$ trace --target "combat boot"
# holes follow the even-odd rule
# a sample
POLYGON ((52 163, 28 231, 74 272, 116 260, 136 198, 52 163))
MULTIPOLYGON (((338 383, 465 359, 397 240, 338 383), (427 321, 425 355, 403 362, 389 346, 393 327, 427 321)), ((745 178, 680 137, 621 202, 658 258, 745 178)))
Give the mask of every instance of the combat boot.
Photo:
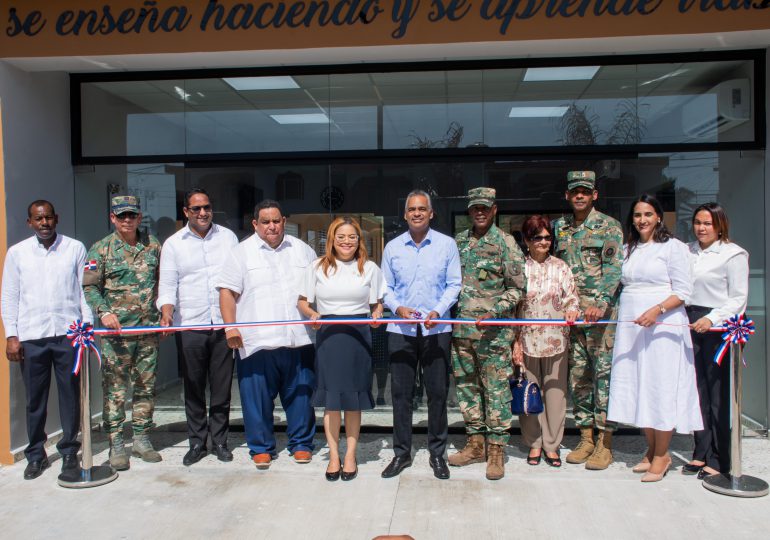
POLYGON ((142 432, 134 435, 134 438, 132 451, 132 455, 140 457, 143 461, 153 463, 162 461, 162 457, 153 447, 146 432, 142 432))
POLYGON ((110 440, 109 463, 116 470, 121 471, 128 470, 130 466, 129 457, 125 449, 123 437, 122 433, 111 433, 109 436, 110 440))
POLYGON ((498 480, 504 477, 504 446, 499 444, 489 444, 487 450, 487 459, 486 478, 489 480, 498 480))
POLYGON ((605 430, 600 430, 597 439, 596 445, 593 453, 586 462, 585 468, 591 470, 605 470, 612 462, 612 432, 605 430))
POLYGON ((586 462, 593 453, 595 448, 595 444, 593 438, 593 426, 588 427, 580 427, 581 438, 575 449, 566 456, 566 462, 573 464, 580 464, 586 462))
POLYGON ((466 446, 460 451, 448 457, 448 461, 449 465, 459 467, 486 461, 485 442, 485 438, 483 434, 469 435, 466 446))

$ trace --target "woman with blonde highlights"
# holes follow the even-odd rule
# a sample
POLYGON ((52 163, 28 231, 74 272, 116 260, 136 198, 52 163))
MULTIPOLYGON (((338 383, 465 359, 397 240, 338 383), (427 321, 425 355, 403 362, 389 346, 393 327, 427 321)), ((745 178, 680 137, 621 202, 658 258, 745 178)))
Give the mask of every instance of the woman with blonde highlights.
MULTIPOLYGON (((326 471, 326 480, 352 480, 357 474, 356 448, 361 424, 361 411, 375 408, 371 391, 372 355, 371 330, 364 324, 340 324, 314 325, 318 330, 316 341, 316 364, 317 386, 312 402, 314 407, 324 407, 324 428, 329 448, 329 464, 326 471), (347 447, 344 460, 340 460, 339 445, 342 411, 344 415, 347 447)), ((312 320, 368 318, 379 319, 383 313, 382 301, 384 285, 380 269, 368 259, 362 231, 358 223, 351 218, 343 217, 334 220, 328 228, 326 253, 310 266, 297 306, 302 314, 312 320)), ((370 325, 375 327, 380 324, 376 322, 370 325)))

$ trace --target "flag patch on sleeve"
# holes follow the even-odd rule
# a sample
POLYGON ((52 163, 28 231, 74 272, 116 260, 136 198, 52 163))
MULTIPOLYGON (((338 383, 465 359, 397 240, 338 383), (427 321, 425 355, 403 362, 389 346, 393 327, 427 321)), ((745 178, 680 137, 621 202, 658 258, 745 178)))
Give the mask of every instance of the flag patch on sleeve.
POLYGON ((85 262, 84 266, 84 270, 96 271, 97 269, 97 261, 95 260, 90 260, 85 262))

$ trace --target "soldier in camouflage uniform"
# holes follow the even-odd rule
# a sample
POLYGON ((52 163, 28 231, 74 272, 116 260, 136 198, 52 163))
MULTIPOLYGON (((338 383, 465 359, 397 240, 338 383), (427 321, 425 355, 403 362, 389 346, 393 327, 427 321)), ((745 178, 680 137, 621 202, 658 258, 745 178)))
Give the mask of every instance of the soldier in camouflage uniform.
MULTIPOLYGON (((110 219, 117 230, 92 246, 88 253, 83 279, 85 295, 95 317, 99 319, 104 327, 118 329, 122 327, 158 325, 159 314, 155 306, 161 245, 155 237, 137 232, 141 217, 138 198, 131 196, 112 197, 110 219)), ((134 437, 133 454, 149 462, 161 461, 161 455, 152 448, 147 432, 152 426, 158 345, 157 334, 121 337, 106 337, 102 339, 104 409, 103 414, 104 427, 110 438, 110 464, 118 470, 129 469, 129 459, 123 443, 123 425, 125 418, 125 403, 129 385, 133 383, 133 400, 132 421, 134 437)))
POLYGON ((485 319, 511 317, 522 294, 525 284, 523 255, 513 237, 499 229, 494 223, 497 210, 495 202, 495 190, 491 188, 474 188, 469 191, 468 209, 473 223, 472 229, 456 236, 462 269, 462 287, 458 302, 458 317, 476 319, 477 325, 456 325, 453 333, 452 362, 458 398, 466 427, 468 441, 464 449, 449 457, 449 464, 458 467, 487 460, 486 477, 492 481, 504 477, 504 448, 508 440, 512 417, 510 402, 512 398, 508 381, 512 373, 511 344, 515 335, 512 327, 485 327, 478 324, 485 319))
MULTIPOLYGON (((574 275, 580 299, 580 307, 586 321, 616 318, 622 259, 622 229, 618 221, 596 210, 593 206, 599 195, 595 187, 595 173, 591 171, 570 171, 566 195, 574 214, 557 219, 553 224, 556 255, 569 265, 574 275)), ((581 432, 579 445, 565 458, 568 463, 585 463, 586 468, 592 470, 606 469, 612 461, 612 433, 616 426, 606 420, 615 325, 591 325, 571 328, 569 366, 574 419, 581 432), (599 432, 594 441, 594 426, 599 432)))

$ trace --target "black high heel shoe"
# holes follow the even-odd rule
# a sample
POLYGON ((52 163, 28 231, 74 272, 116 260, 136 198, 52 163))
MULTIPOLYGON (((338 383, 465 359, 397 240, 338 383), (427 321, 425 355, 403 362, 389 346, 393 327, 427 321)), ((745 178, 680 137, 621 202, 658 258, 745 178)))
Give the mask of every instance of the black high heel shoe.
POLYGON ((341 475, 342 469, 342 463, 340 460, 340 467, 337 471, 333 472, 328 472, 328 469, 325 473, 325 476, 326 480, 331 482, 339 479, 341 475))
POLYGON ((341 470, 341 477, 342 481, 350 481, 356 478, 358 472, 357 461, 356 459, 356 467, 354 471, 352 472, 347 472, 343 470, 341 470))

